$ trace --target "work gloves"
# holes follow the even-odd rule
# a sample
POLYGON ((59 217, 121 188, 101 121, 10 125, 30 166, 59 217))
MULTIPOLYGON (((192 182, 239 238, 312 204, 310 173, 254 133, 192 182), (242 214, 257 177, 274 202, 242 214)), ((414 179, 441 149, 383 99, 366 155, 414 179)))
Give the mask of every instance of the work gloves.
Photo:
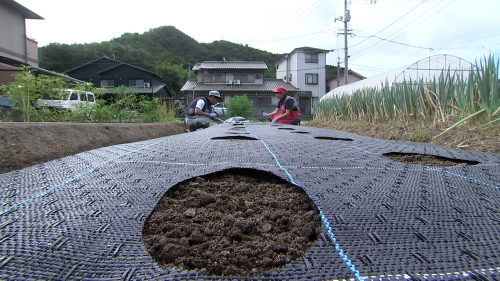
POLYGON ((264 112, 262 112, 262 115, 265 117, 267 117, 271 114, 264 112))
POLYGON ((208 113, 210 114, 210 118, 215 118, 217 116, 216 113, 208 113))
POLYGON ((226 122, 224 120, 220 120, 219 123, 220 124, 222 124, 226 122))
POLYGON ((278 117, 274 118, 271 122, 272 123, 276 123, 278 121, 278 117))

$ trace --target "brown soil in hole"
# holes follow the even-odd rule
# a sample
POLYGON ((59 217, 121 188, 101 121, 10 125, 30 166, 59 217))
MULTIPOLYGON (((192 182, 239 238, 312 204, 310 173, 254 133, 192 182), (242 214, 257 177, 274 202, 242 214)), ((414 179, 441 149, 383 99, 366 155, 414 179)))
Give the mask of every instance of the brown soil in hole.
POLYGON ((169 189, 159 202, 147 219, 143 228, 143 239, 146 249, 156 262, 162 265, 182 267, 186 269, 200 269, 211 275, 250 275, 282 266, 302 256, 317 238, 321 229, 321 222, 318 209, 304 191, 272 174, 260 171, 247 169, 231 169, 209 175, 190 179, 169 189))
POLYGON ((461 160, 459 159, 453 159, 449 158, 423 154, 402 153, 391 152, 383 155, 395 161, 413 164, 428 166, 459 166, 476 165, 480 163, 476 161, 461 160))

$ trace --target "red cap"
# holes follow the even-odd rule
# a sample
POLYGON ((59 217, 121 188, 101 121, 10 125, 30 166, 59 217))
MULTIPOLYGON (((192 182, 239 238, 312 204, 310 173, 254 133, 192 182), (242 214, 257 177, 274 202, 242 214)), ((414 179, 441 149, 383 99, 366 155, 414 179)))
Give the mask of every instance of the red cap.
POLYGON ((272 91, 275 93, 280 93, 284 95, 288 94, 287 93, 287 89, 286 91, 285 87, 281 86, 279 86, 274 90, 272 91))

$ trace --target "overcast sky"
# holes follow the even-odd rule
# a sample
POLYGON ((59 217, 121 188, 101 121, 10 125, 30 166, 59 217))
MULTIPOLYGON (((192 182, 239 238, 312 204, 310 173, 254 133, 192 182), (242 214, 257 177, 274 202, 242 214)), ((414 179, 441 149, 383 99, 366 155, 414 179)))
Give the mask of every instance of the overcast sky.
MULTIPOLYGON (((201 44, 224 40, 275 53, 287 53, 298 47, 305 46, 329 50, 326 64, 344 66, 345 56, 344 20, 345 0, 316 0, 304 1, 262 0, 244 1, 202 0, 177 1, 143 0, 139 1, 95 0, 78 1, 70 0, 15 0, 44 18, 44 20, 27 20, 27 35, 35 39, 40 47, 52 43, 75 44, 108 41, 125 33, 143 33, 156 27, 172 25, 201 44)), ((460 57, 473 63, 482 59, 490 54, 494 54, 497 61, 500 57, 500 0, 348 0, 347 8, 350 12, 348 44, 348 68, 367 77, 408 65, 433 55, 448 54, 460 57)))

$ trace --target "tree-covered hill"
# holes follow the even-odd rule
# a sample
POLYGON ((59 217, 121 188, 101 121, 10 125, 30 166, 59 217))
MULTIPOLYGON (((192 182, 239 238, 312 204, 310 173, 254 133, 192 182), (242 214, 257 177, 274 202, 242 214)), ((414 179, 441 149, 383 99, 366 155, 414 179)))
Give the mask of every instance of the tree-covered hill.
POLYGON ((275 78, 275 72, 274 66, 285 54, 275 54, 257 49, 244 45, 221 40, 210 43, 200 43, 172 26, 162 26, 140 34, 136 33, 126 33, 119 37, 98 43, 74 44, 65 44, 53 43, 39 48, 39 66, 46 69, 61 73, 84 64, 105 56, 155 72, 162 76, 171 91, 178 93, 188 76, 188 69, 192 68, 194 64, 206 61, 220 61, 224 58, 231 61, 264 61, 269 67, 264 76, 268 78, 275 78))

